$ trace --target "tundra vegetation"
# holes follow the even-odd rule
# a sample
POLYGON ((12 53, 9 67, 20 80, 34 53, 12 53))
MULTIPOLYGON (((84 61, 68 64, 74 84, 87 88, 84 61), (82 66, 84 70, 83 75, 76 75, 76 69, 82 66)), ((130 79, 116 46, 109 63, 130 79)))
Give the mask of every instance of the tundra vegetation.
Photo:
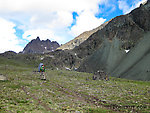
POLYGON ((60 70, 52 70, 46 69, 46 76, 47 80, 44 81, 40 79, 40 75, 37 71, 37 68, 30 68, 30 66, 24 65, 22 63, 14 61, 9 59, 1 58, 0 65, 0 73, 8 79, 4 81, 0 81, 0 112, 2 113, 11 112, 16 113, 14 112, 39 113, 44 112, 61 113, 65 112, 66 113, 97 113, 104 112, 102 113, 117 112, 133 112, 146 113, 150 112, 150 81, 139 81, 123 79, 112 77, 109 78, 109 81, 101 80, 92 80, 93 73, 84 73, 72 71, 60 70))

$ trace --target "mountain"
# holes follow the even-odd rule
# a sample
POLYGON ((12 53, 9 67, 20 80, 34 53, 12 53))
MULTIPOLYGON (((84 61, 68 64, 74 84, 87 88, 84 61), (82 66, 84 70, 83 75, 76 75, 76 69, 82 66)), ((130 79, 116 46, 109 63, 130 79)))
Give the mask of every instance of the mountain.
POLYGON ((32 40, 32 41, 27 44, 22 53, 45 53, 50 52, 55 50, 60 46, 56 41, 52 41, 52 43, 49 39, 45 40, 42 40, 42 42, 38 36, 37 38, 32 40))
MULTIPOLYGON (((51 50, 52 46, 46 46, 43 42, 52 43, 50 40, 42 41, 38 37, 30 42, 24 49, 23 53, 46 53, 44 54, 17 54, 10 51, 0 55, 0 59, 2 56, 2 62, 4 56, 7 64, 7 60, 13 59, 13 62, 9 62, 12 64, 15 64, 14 61, 18 62, 19 66, 21 61, 26 64, 30 64, 32 66, 37 67, 40 62, 43 62, 47 68, 54 69, 67 69, 72 70, 74 69, 78 71, 89 72, 95 72, 103 70, 105 72, 110 76, 130 79, 135 80, 150 80, 150 20, 150 0, 148 0, 147 3, 141 5, 126 15, 122 15, 114 18, 100 26, 101 28, 96 31, 88 37, 86 37, 87 39, 78 46, 75 45, 71 47, 69 43, 75 41, 77 37, 73 40, 68 43, 69 50, 64 49, 63 51, 59 49, 55 51, 51 50), (51 51, 53 52, 47 52, 51 51)), ((84 33, 78 37, 80 41, 85 34, 84 33)))
POLYGON ((143 4, 126 15, 122 15, 114 18, 110 21, 108 23, 103 29, 99 30, 93 34, 85 41, 77 47, 72 50, 77 54, 78 58, 84 59, 78 70, 80 71, 91 72, 95 72, 99 70, 102 70, 112 76, 139 80, 150 80, 150 56, 149 58, 150 52, 150 32, 150 20, 150 0, 148 0, 147 3, 143 4), (129 53, 126 53, 128 49, 129 53))
POLYGON ((72 40, 68 42, 65 44, 64 44, 58 48, 56 49, 67 50, 73 49, 78 46, 83 42, 88 39, 90 35, 91 35, 97 31, 100 30, 106 26, 108 22, 105 22, 105 23, 98 27, 92 30, 83 32, 83 33, 78 36, 72 40))

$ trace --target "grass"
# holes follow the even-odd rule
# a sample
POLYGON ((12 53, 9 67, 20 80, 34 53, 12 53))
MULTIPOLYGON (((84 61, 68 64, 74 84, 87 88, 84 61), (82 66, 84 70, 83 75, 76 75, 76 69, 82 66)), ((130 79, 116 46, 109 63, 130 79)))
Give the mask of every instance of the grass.
POLYGON ((0 64, 0 70, 1 74, 7 76, 8 80, 6 81, 0 81, 0 112, 2 113, 13 112, 18 113, 16 112, 23 113, 23 112, 30 113, 39 113, 43 112, 43 113, 47 112, 54 113, 99 113, 132 112, 136 112, 145 113, 150 112, 150 82, 146 81, 136 81, 117 78, 110 77, 110 80, 108 81, 97 80, 97 81, 92 80, 92 74, 86 73, 82 73, 73 71, 53 70, 46 70, 46 75, 47 81, 40 80, 40 74, 32 71, 36 69, 27 68, 22 66, 20 67, 11 65, 7 65, 7 68, 4 68, 4 64, 0 64))

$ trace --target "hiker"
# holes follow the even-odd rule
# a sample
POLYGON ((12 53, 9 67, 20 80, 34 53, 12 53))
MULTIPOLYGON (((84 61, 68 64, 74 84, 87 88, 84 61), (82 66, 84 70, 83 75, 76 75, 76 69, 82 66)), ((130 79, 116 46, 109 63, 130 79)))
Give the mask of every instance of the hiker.
POLYGON ((109 81, 109 79, 108 75, 105 75, 105 80, 108 81, 109 81))
POLYGON ((43 64, 40 68, 40 74, 41 72, 40 77, 42 80, 46 80, 45 75, 45 68, 43 64))

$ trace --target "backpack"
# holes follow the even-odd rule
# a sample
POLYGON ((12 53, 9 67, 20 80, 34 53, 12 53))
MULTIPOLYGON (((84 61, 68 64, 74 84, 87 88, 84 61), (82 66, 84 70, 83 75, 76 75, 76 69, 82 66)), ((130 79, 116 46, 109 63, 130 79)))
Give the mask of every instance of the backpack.
POLYGON ((41 67, 43 64, 44 63, 40 63, 38 67, 38 72, 40 72, 41 67))
POLYGON ((40 69, 40 72, 45 72, 45 68, 43 64, 40 69))

